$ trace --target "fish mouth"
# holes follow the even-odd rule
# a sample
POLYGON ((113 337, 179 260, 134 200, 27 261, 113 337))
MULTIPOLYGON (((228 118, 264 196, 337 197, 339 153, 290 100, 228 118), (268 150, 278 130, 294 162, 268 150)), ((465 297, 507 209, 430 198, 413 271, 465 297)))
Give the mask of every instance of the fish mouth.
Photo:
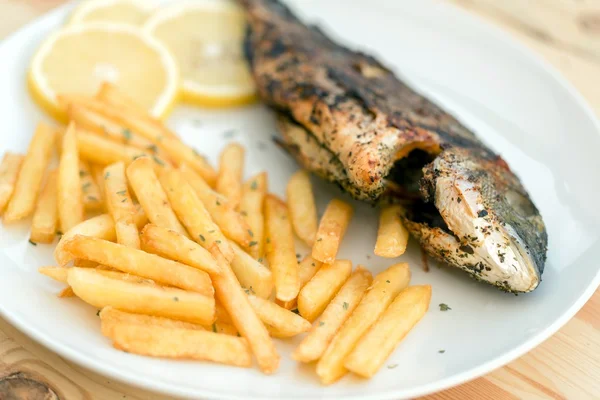
POLYGON ((539 214, 531 202, 510 202, 510 197, 522 198, 520 184, 515 187, 516 182, 503 182, 502 164, 491 164, 489 159, 474 160, 473 154, 459 154, 464 150, 452 149, 437 153, 418 148, 411 151, 397 161, 387 178, 393 198, 404 205, 403 219, 408 229, 419 241, 428 254, 441 261, 464 270, 477 279, 491 284, 509 292, 530 292, 540 284, 544 260, 535 259, 536 249, 546 248, 545 230, 536 225, 539 214), (530 218, 537 219, 534 224, 530 218))

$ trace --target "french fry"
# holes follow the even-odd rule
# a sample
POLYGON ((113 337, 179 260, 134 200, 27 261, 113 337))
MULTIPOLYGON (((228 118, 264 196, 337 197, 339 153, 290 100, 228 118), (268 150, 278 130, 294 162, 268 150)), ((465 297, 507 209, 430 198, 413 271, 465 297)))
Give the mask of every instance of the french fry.
POLYGON ((233 259, 233 250, 230 243, 225 237, 219 228, 213 221, 204 205, 199 199, 195 192, 178 170, 172 169, 164 169, 161 173, 159 178, 161 183, 167 194, 175 212, 190 234, 192 239, 204 247, 208 249, 215 243, 228 262, 233 259))
POLYGON ((316 273, 313 277, 303 288, 299 293, 297 302, 300 315, 312 322, 321 314, 347 280, 351 273, 352 269, 352 263, 347 260, 337 260, 332 264, 324 264, 316 273))
POLYGON ((109 277, 106 273, 111 271, 102 271, 74 267, 68 269, 68 275, 67 282, 77 296, 85 302, 100 309, 107 306, 111 306, 120 310, 130 312, 176 319, 199 324, 210 324, 214 319, 214 298, 195 292, 191 292, 175 288, 164 287, 152 284, 137 283, 109 277))
POLYGON ((318 225, 317 212, 314 196, 308 173, 306 171, 300 170, 293 175, 288 182, 286 190, 288 207, 289 209, 293 227, 298 237, 310 247, 314 245, 318 225))
POLYGON ((73 266, 77 267, 86 268, 96 268, 100 265, 97 263, 89 260, 81 259, 74 259, 73 262, 73 266))
POLYGON ((104 170, 105 166, 98 164, 89 164, 90 168, 91 175, 97 184, 99 192, 99 198, 102 203, 102 209, 107 209, 105 202, 106 195, 105 192, 105 188, 103 184, 104 178, 104 170))
POLYGON ((284 202, 273 195, 267 195, 265 199, 265 205, 266 251, 268 261, 273 275, 275 287, 276 299, 282 301, 290 301, 297 297, 299 291, 298 268, 298 263, 296 257, 294 240, 292 228, 288 213, 287 207, 284 202))
POLYGON ((335 259, 343 237, 351 219, 353 213, 353 209, 349 204, 337 199, 330 200, 330 202, 320 222, 315 243, 312 250, 312 257, 324 263, 332 263, 335 259))
POLYGON ((55 240, 58 221, 57 194, 57 170, 52 170, 47 177, 46 183, 40 194, 35 211, 33 216, 30 237, 30 241, 37 243, 51 243, 55 240))
MULTIPOLYGON (((321 267, 324 264, 314 259, 311 255, 307 255, 298 265, 298 276, 300 291, 308 283, 321 267)), ((291 310, 297 307, 297 297, 292 300, 286 302, 276 301, 276 303, 285 308, 291 310)))
POLYGON ((219 227, 224 235, 242 246, 248 248, 255 235, 240 213, 237 212, 227 198, 211 189, 209 185, 190 167, 186 164, 181 163, 179 170, 182 175, 193 189, 200 200, 205 206, 214 221, 219 227))
POLYGON ((311 323, 298 315, 270 301, 248 293, 248 298, 254 310, 272 336, 280 338, 287 338, 295 336, 301 333, 306 332, 311 329, 311 323))
POLYGON ((206 360, 241 367, 249 367, 251 363, 251 355, 247 341, 243 338, 197 330, 168 328, 157 326, 142 326, 134 324, 116 324, 112 329, 110 337, 113 341, 114 347, 135 354, 182 359, 206 360))
MULTIPOLYGON (((83 267, 73 267, 76 268, 80 268, 92 270, 101 275, 109 278, 131 283, 142 284, 149 286, 162 287, 152 280, 135 275, 124 273, 107 266, 96 264, 96 266, 87 268, 83 267)), ((46 267, 39 267, 38 272, 55 280, 62 283, 68 284, 68 274, 72 267, 62 267, 48 266, 46 267)))
POLYGON ((84 160, 79 160, 79 173, 82 191, 82 198, 85 210, 92 211, 101 210, 104 206, 104 198, 95 177, 93 176, 88 162, 84 160))
POLYGON ((190 266, 204 271, 210 274, 219 274, 221 271, 216 261, 209 252, 197 243, 174 231, 154 225, 148 223, 141 232, 142 247, 146 252, 157 254, 161 256, 190 266))
POLYGON ((148 327, 157 326, 165 328, 176 329, 205 330, 205 328, 200 325, 182 321, 161 317, 133 313, 121 311, 111 306, 107 306, 102 309, 99 314, 101 321, 101 327, 103 336, 111 337, 115 326, 119 324, 127 324, 144 326, 148 327))
POLYGON ((153 162, 147 157, 141 157, 132 162, 127 168, 127 176, 139 202, 141 204, 149 219, 153 224, 167 228, 189 237, 187 231, 179 221, 155 172, 153 168, 153 162))
MULTIPOLYGON (((63 247, 64 243, 75 236, 80 235, 89 237, 93 237, 110 241, 115 241, 116 237, 114 221, 111 215, 107 214, 103 214, 89 219, 79 224, 63 234, 54 252, 54 257, 58 264, 62 266, 67 264, 70 260, 70 256, 64 252, 63 247)), ((134 217, 138 229, 144 226, 148 220, 142 208, 136 206, 136 213, 134 217)))
POLYGON ((60 298, 75 297, 75 294, 70 286, 65 288, 59 292, 58 297, 60 298))
POLYGON ((161 122, 153 118, 148 113, 148 111, 113 84, 109 82, 103 82, 96 96, 97 99, 116 108, 122 109, 134 114, 154 120, 158 125, 161 122))
POLYGON ((79 258, 93 261, 135 275, 154 280, 159 283, 168 285, 200 293, 211 297, 214 293, 210 278, 204 271, 136 249, 128 247, 101 239, 77 235, 64 243, 63 249, 72 259, 79 258))
POLYGON ((24 159, 23 155, 7 152, 6 152, 0 165, 0 213, 2 212, 8 203, 14 191, 19 172, 24 159))
POLYGON ((110 165, 104 169, 104 180, 107 206, 109 211, 113 218, 115 225, 115 230, 117 238, 117 242, 124 245, 132 248, 139 249, 140 245, 139 231, 134 220, 136 209, 131 199, 127 185, 127 179, 125 175, 125 166, 123 162, 119 162, 110 165))
POLYGON ((293 359, 306 363, 318 360, 323 354, 335 335, 339 330, 343 323, 348 319, 363 297, 366 291, 372 282, 372 276, 370 272, 364 268, 358 267, 340 290, 332 301, 327 306, 321 316, 313 326, 308 334, 292 354, 293 359))
POLYGON ((235 336, 239 336, 239 333, 236 328, 232 323, 228 323, 220 321, 217 319, 210 327, 206 327, 206 330, 211 330, 212 332, 227 335, 235 336))
POLYGON ((156 145, 172 160, 178 163, 183 162, 188 164, 197 172, 212 186, 215 184, 217 175, 214 169, 205 158, 193 149, 187 146, 162 124, 151 118, 146 116, 134 115, 125 109, 120 109, 116 107, 106 104, 94 99, 87 99, 84 103, 79 98, 79 103, 87 108, 96 112, 110 119, 148 139, 156 145))
POLYGON ((399 294, 380 317, 361 338, 354 349, 345 360, 344 366, 349 370, 365 378, 370 378, 379 370, 385 361, 397 346, 426 313, 429 307, 431 296, 431 285, 426 285, 407 287, 399 294))
POLYGON ((38 126, 30 143, 27 154, 23 160, 15 185, 14 190, 4 214, 4 223, 12 223, 18 221, 27 217, 33 213, 44 175, 44 172, 49 163, 56 136, 55 130, 41 122, 38 126))
POLYGON ((253 258, 233 242, 232 245, 235 254, 231 263, 231 268, 239 281, 242 287, 262 298, 269 298, 273 290, 273 279, 271 271, 253 258))
POLYGON ((316 372, 323 384, 331 384, 346 374, 347 370, 344 366, 344 362, 347 356, 354 348, 361 337, 369 328, 383 313, 388 306, 399 293, 408 286, 410 279, 410 271, 407 263, 400 263, 391 266, 376 276, 372 284, 354 311, 341 327, 317 364, 316 372))
POLYGON ((230 202, 234 208, 238 208, 242 194, 242 180, 245 150, 239 143, 232 143, 227 145, 220 155, 219 171, 216 183, 216 188, 217 192, 223 194, 230 202))
POLYGON ((249 248, 249 253, 255 258, 260 258, 264 256, 264 250, 265 246, 264 239, 264 220, 263 209, 264 199, 268 190, 267 172, 262 172, 249 179, 243 186, 242 193, 242 198, 240 204, 240 212, 248 224, 252 234, 252 241, 256 242, 256 245, 249 248))
POLYGON ((402 223, 399 216, 401 209, 399 205, 393 205, 385 207, 381 211, 377 239, 374 251, 374 254, 382 257, 391 258, 400 257, 406 250, 409 236, 408 232, 402 223))
POLYGON ((66 284, 68 280, 68 272, 69 268, 63 267, 39 267, 38 272, 53 279, 58 282, 64 283, 66 284))
POLYGON ((79 173, 79 158, 77 144, 75 123, 71 123, 63 136, 62 149, 58 171, 58 213, 62 231, 65 232, 78 224, 84 220, 84 208, 82 194, 81 179, 79 173))
POLYGON ((239 336, 238 330, 234 326, 230 316, 220 302, 216 301, 215 306, 216 321, 210 326, 205 327, 206 330, 210 330, 217 333, 225 334, 235 336, 239 336))
POLYGON ((148 153, 135 147, 126 145, 109 140, 95 134, 83 131, 77 132, 77 143, 80 157, 92 163, 107 165, 121 161, 128 163, 139 157, 148 155, 148 153))
POLYGON ((96 134, 113 141, 135 147, 139 149, 155 152, 156 146, 149 140, 140 136, 135 132, 116 123, 93 111, 74 103, 69 106, 68 110, 68 114, 71 120, 75 122, 79 128, 88 132, 96 134))
POLYGON ((218 301, 222 304, 230 316, 235 326, 244 338, 246 338, 257 360, 259 366, 264 373, 269 374, 273 373, 278 368, 280 359, 274 344, 267 330, 255 312, 224 256, 220 252, 218 247, 215 244, 210 250, 222 269, 222 274, 211 276, 218 301))

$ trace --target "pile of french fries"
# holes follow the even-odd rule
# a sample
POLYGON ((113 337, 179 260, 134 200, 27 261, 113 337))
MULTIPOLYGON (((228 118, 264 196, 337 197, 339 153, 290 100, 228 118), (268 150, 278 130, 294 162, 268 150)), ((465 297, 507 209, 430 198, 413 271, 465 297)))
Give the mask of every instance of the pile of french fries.
MULTIPOLYGON (((277 370, 280 358, 273 339, 306 334, 291 356, 296 360, 307 363, 316 361, 316 372, 322 383, 330 384, 350 371, 365 378, 373 376, 404 337, 428 311, 431 294, 431 286, 409 286, 410 270, 406 263, 395 264, 374 277, 367 269, 336 257, 353 213, 351 205, 333 198, 319 222, 313 192, 307 172, 299 171, 289 180, 285 201, 269 193, 267 172, 262 172, 243 182, 244 148, 234 142, 223 150, 217 170, 159 121, 152 118, 112 85, 104 84, 96 97, 61 95, 59 99, 71 121, 62 129, 40 123, 25 155, 6 153, 0 167, 0 208, 6 225, 32 216, 30 243, 52 243, 60 237, 54 252, 57 265, 39 268, 41 273, 66 285, 59 297, 75 296, 99 310, 102 334, 111 340, 115 348, 142 355, 212 361, 242 367, 251 367, 253 355, 262 372, 269 374, 277 370), (313 249, 311 253, 298 263, 295 235, 313 249), (54 148, 58 156, 58 167, 52 168, 54 148)), ((405 251, 408 238, 395 205, 383 210, 374 254, 395 258, 405 251)))

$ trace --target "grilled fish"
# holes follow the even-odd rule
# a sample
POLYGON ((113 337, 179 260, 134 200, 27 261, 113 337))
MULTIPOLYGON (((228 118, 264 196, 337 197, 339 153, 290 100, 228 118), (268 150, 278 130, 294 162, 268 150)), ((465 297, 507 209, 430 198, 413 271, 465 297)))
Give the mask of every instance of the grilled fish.
POLYGON ((547 235, 542 217, 519 180, 502 158, 487 147, 467 128, 451 115, 404 83, 388 68, 369 55, 349 49, 331 40, 318 28, 304 24, 279 0, 240 0, 248 14, 248 27, 244 47, 261 98, 277 112, 281 134, 280 143, 303 167, 326 179, 339 185, 357 199, 374 202, 392 199, 403 204, 402 218, 407 228, 430 256, 463 270, 476 278, 511 292, 530 292, 539 285, 546 258, 547 235))

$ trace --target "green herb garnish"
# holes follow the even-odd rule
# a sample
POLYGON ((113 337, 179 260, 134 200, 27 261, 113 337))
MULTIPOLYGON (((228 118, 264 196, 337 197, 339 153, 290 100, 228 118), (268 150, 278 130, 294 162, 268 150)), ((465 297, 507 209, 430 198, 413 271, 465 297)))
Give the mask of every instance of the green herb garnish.
POLYGON ((439 305, 440 311, 447 311, 452 309, 448 306, 448 305, 444 303, 440 303, 439 305))
POLYGON ((157 165, 163 166, 165 165, 164 162, 154 155, 152 157, 155 163, 159 164, 157 165))
POLYGON ((126 141, 127 141, 131 140, 132 136, 132 133, 130 129, 126 128, 124 130, 123 128, 122 134, 124 137, 126 141))

